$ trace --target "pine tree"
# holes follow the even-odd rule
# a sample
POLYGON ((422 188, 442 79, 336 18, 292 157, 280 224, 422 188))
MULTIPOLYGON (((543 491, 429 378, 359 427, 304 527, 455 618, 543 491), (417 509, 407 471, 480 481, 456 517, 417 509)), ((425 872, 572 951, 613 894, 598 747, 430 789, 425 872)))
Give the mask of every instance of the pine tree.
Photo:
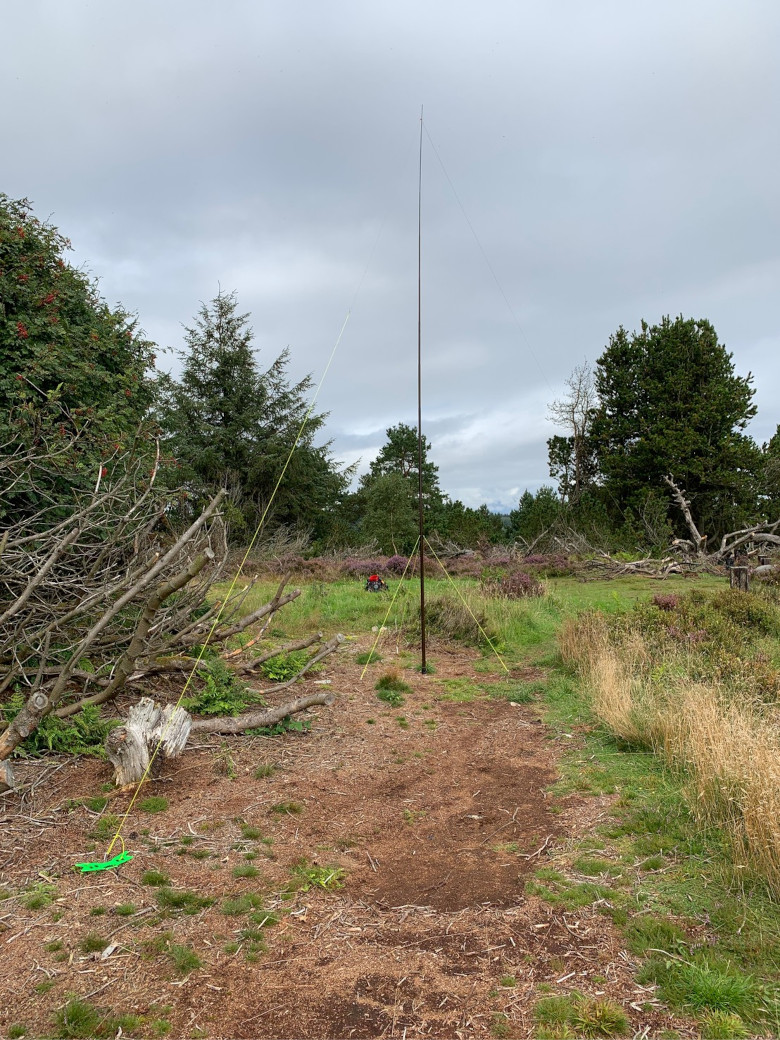
POLYGON ((663 489, 663 476, 670 473, 691 499, 699 522, 710 535, 735 528, 755 513, 757 481, 761 461, 758 447, 742 432, 755 411, 751 376, 736 376, 732 360, 709 321, 664 317, 658 326, 642 323, 641 330, 630 335, 621 326, 597 362, 596 385, 600 402, 590 431, 594 443, 605 501, 618 522, 630 510, 640 509, 649 489, 663 489))

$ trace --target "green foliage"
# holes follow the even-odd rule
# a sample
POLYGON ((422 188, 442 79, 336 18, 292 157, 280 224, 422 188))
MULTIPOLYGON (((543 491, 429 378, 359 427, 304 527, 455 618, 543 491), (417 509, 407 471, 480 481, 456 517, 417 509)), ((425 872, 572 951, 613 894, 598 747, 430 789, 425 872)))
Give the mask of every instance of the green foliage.
POLYGON ((265 662, 260 669, 263 675, 272 682, 285 682, 297 675, 306 663, 307 655, 305 651, 298 651, 278 655, 265 662))
POLYGON ((247 314, 238 314, 235 294, 219 293, 209 305, 203 304, 192 328, 186 330, 186 349, 179 354, 184 366, 180 382, 166 376, 160 378, 161 402, 159 418, 166 435, 166 445, 178 461, 170 476, 171 482, 186 488, 189 496, 182 504, 182 520, 186 519, 219 487, 231 488, 234 507, 229 518, 236 535, 247 538, 253 532, 277 484, 296 438, 300 438, 274 500, 274 522, 311 527, 317 537, 327 532, 332 512, 351 474, 336 471, 327 444, 317 447, 313 441, 326 420, 322 414, 309 415, 304 429, 312 383, 310 376, 291 386, 288 378, 289 352, 285 349, 265 372, 258 368, 247 314))
POLYGON ((702 1040, 741 1040, 750 1036, 750 1030, 738 1014, 715 1010, 706 1013, 701 1020, 701 1032, 702 1040))
POLYGON ((375 686, 378 698, 392 707, 399 707, 405 702, 404 694, 411 692, 411 687, 403 681, 395 670, 390 670, 380 677, 375 686))
POLYGON ((204 687, 201 691, 184 701, 186 709, 194 714, 221 716, 237 716, 246 708, 250 695, 248 688, 236 675, 222 659, 214 658, 207 663, 204 687))
POLYGON ((16 484, 10 498, 6 494, 0 515, 12 505, 15 521, 36 511, 42 502, 54 501, 61 510, 73 502, 76 494, 94 483, 94 465, 131 445, 153 399, 153 385, 148 377, 154 361, 153 345, 141 336, 135 320, 120 308, 112 311, 101 298, 94 283, 64 260, 70 244, 54 227, 33 217, 27 200, 12 200, 0 193, 0 437, 10 455, 14 447, 46 442, 52 447, 51 465, 37 474, 34 483, 25 478, 16 484))
MULTIPOLYGON (((53 715, 47 716, 36 729, 13 753, 19 757, 38 757, 48 752, 90 756, 105 758, 104 742, 107 736, 115 726, 119 725, 119 720, 102 720, 98 706, 88 704, 81 712, 62 720, 53 715)), ((24 699, 21 693, 15 692, 2 708, 2 712, 7 722, 12 721, 23 707, 24 699)))
POLYGON ((133 1034, 142 1022, 138 1016, 127 1014, 116 1015, 111 1011, 96 1007, 86 1000, 75 998, 54 1013, 57 1030, 56 1037, 68 1040, 107 1040, 123 1033, 133 1034))
POLYGON ((762 996, 762 988, 753 977, 740 971, 732 963, 707 954, 696 954, 690 962, 655 955, 645 962, 638 975, 639 982, 652 982, 658 985, 661 999, 673 1006, 692 1008, 696 1010, 713 1010, 735 1014, 750 1018, 754 1016, 762 996))
POLYGON ((179 975, 186 975, 202 966, 202 962, 195 952, 189 946, 180 944, 171 944, 168 954, 173 964, 174 968, 179 975))
POLYGON ((233 878, 253 878, 258 876, 259 870, 255 866, 250 863, 239 864, 234 867, 232 871, 233 878))
POLYGON ((256 767, 253 774, 255 779, 262 779, 269 778, 275 774, 277 768, 271 763, 264 763, 256 767))
POLYGON ((31 887, 25 894, 22 899, 22 904, 26 909, 35 910, 44 909, 51 905, 57 895, 56 885, 46 883, 38 883, 31 887))
POLYGON ((176 912, 182 912, 187 915, 191 916, 210 906, 216 901, 212 898, 200 896, 196 893, 188 890, 177 890, 167 887, 161 887, 157 895, 158 905, 164 910, 176 912))
POLYGON ((79 945, 83 953, 87 954, 96 952, 100 952, 108 946, 109 940, 95 932, 89 932, 84 936, 79 945))
POLYGON ((233 897, 225 897, 220 908, 221 913, 227 916, 240 916, 246 914, 253 910, 262 910, 263 902, 263 897, 255 893, 241 893, 233 897))
POLYGON ((156 814, 167 810, 169 803, 167 798, 159 796, 150 796, 139 803, 140 810, 149 814, 156 814))
POLYGON ((290 716, 286 716, 272 726, 262 727, 257 727, 244 731, 248 734, 262 736, 278 736, 287 733, 305 733, 310 731, 311 727, 311 720, 305 719, 301 719, 290 716))
POLYGON ((694 503, 700 530, 716 535, 737 528, 756 508, 756 480, 762 463, 758 447, 742 432, 754 414, 752 378, 736 376, 731 358, 708 321, 664 317, 657 326, 642 322, 640 331, 630 334, 620 327, 597 362, 596 385, 600 401, 592 426, 605 500, 617 519, 630 507, 637 509, 648 488, 663 488, 662 477, 670 473, 694 503))
POLYGON ((313 887, 328 890, 342 889, 345 873, 344 868, 314 865, 303 860, 292 868, 291 872, 297 889, 304 892, 313 887))
POLYGON ((269 806, 267 811, 269 814, 282 816, 287 815, 296 815, 301 814, 304 810, 304 806, 298 802, 290 800, 284 800, 269 806))
POLYGON ((143 872, 141 879, 142 884, 154 887, 158 887, 167 886, 171 884, 170 876, 165 873, 155 869, 149 869, 143 872))
POLYGON ((358 654, 355 658, 355 662, 359 665, 363 665, 381 663, 382 659, 382 655, 375 651, 368 651, 358 654))
POLYGON ((536 1035, 550 1037, 606 1037, 623 1036, 628 1032, 630 1024, 628 1017, 620 1006, 609 1000, 593 997, 586 997, 576 992, 566 996, 555 996, 545 997, 539 1000, 534 1011, 534 1016, 541 1029, 536 1035))
POLYGON ((426 626, 430 634, 469 645, 484 646, 488 639, 495 644, 500 642, 498 632, 484 611, 475 606, 468 607, 460 600, 453 596, 447 597, 430 597, 426 604, 426 626))

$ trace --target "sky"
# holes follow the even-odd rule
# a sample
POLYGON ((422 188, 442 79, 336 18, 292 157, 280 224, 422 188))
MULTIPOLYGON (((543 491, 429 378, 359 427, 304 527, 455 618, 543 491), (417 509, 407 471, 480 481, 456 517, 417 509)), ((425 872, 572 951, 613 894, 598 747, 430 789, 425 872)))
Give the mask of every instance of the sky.
POLYGON ((741 375, 753 374, 758 413, 748 430, 761 444, 780 423, 780 61, 780 5, 774 0, 478 0, 210 0, 0 0, 4 42, 0 76, 0 192, 31 199, 37 217, 48 218, 74 243, 71 261, 96 277, 105 300, 136 313, 146 334, 159 345, 158 367, 177 373, 185 326, 220 290, 237 293, 239 310, 249 312, 261 368, 289 346, 292 378, 313 374, 335 457, 366 471, 392 424, 416 424, 418 163, 422 112, 422 349, 423 425, 444 491, 468 505, 511 510, 524 490, 548 483, 546 439, 556 432, 546 414, 576 365, 597 360, 615 330, 677 314, 711 320, 741 375))

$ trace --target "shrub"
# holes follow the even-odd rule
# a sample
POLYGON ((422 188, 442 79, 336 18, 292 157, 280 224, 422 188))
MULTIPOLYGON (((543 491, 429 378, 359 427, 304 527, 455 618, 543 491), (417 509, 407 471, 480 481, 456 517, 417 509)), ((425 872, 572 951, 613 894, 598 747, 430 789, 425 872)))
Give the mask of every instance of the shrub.
POLYGON ((673 594, 655 594, 652 599, 652 604, 661 610, 670 611, 677 609, 680 603, 680 596, 673 594))
POLYGON ((399 554, 395 554, 388 559, 385 565, 385 569, 389 572, 396 575, 402 575, 407 569, 409 561, 408 557, 399 554))
MULTIPOLYGON (((426 605, 426 622, 428 631, 443 638, 477 646, 484 644, 489 640, 495 643, 500 637, 484 612, 477 609, 470 609, 459 600, 441 597, 429 600, 426 605)), ((419 614, 417 624, 419 625, 419 614)))
POLYGON ((303 667, 307 659, 306 651, 297 651, 278 655, 265 662, 261 667, 261 671, 266 678, 274 682, 285 682, 297 675, 303 667))
POLYGON ((216 658, 208 662, 204 688, 197 694, 185 700, 184 705, 188 711, 201 715, 230 716, 239 715, 244 709, 249 698, 248 688, 221 659, 216 658))
MULTIPOLYGON (((106 738, 113 728, 120 724, 120 720, 105 721, 100 718, 100 709, 94 705, 87 705, 82 711, 68 718, 60 719, 53 715, 47 716, 27 739, 15 749, 14 755, 20 757, 37 757, 48 752, 105 757, 104 745, 106 738)), ((2 708, 1 714, 9 724, 24 706, 24 696, 15 692, 2 708)))
POLYGON ((483 592, 487 595, 504 597, 510 599, 517 599, 543 595, 544 590, 542 584, 533 576, 525 571, 519 570, 513 570, 505 574, 495 576, 487 575, 480 581, 483 592))

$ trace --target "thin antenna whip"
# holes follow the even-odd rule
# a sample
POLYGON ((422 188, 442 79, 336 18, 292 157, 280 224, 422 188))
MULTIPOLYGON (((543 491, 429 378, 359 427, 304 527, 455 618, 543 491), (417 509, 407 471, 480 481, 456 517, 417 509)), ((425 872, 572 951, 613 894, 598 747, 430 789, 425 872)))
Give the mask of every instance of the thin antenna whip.
POLYGON ((421 105, 418 186, 418 331, 417 341, 418 353, 418 496, 419 532, 420 605, 421 635, 421 673, 426 674, 426 631, 424 573, 424 545, 423 470, 422 411, 421 405, 422 393, 421 337, 421 199, 422 177, 423 113, 421 105))

